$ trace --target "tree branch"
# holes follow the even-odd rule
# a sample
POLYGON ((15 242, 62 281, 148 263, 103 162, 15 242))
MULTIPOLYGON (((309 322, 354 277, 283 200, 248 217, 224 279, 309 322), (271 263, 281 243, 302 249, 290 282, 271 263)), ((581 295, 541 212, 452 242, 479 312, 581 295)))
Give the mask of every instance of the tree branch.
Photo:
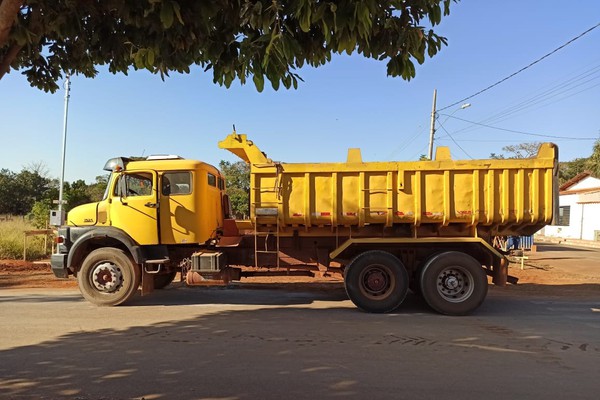
POLYGON ((23 47, 16 44, 14 44, 8 51, 3 59, 0 59, 0 81, 5 74, 9 72, 10 65, 15 58, 23 47))
POLYGON ((0 0, 0 48, 4 47, 7 43, 10 31, 16 19, 21 7, 23 4, 23 0, 0 0))
MULTIPOLYGON (((8 45, 8 38, 12 27, 23 3, 23 0, 0 0, 0 50, 8 45)), ((20 51, 22 47, 14 43, 6 52, 3 58, 0 58, 0 80, 9 71, 10 65, 20 51)))

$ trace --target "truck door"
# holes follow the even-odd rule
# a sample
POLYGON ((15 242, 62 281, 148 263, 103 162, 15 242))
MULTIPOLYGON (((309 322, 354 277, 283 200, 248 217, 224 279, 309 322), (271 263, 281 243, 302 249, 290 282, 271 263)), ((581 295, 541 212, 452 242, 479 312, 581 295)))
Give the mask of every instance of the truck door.
POLYGON ((197 243, 198 229, 202 222, 197 205, 197 196, 193 195, 194 188, 192 171, 166 171, 162 173, 161 182, 160 211, 160 226, 161 244, 172 244, 197 243))
POLYGON ((126 232, 140 245, 154 245, 159 243, 158 224, 158 204, 157 177, 156 171, 127 171, 120 174, 114 183, 109 215, 112 226, 119 228, 126 232))

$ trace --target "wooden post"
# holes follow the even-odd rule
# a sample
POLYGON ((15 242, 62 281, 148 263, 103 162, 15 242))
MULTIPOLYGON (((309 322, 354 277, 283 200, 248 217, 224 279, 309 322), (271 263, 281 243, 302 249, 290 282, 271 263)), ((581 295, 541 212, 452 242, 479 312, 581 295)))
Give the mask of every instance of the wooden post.
POLYGON ((27 241, 27 237, 30 236, 41 235, 45 235, 43 253, 45 254, 47 243, 47 241, 48 235, 53 233, 52 229, 41 229, 39 230, 35 230, 25 231, 24 233, 23 260, 26 261, 27 241))

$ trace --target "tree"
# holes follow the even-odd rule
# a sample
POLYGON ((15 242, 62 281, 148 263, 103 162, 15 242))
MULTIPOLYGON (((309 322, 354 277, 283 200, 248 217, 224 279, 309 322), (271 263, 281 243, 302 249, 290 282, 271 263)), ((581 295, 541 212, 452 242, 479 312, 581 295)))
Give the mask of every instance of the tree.
POLYGON ((19 174, 9 174, 6 186, 2 192, 5 203, 3 209, 10 214, 19 215, 26 215, 31 209, 36 201, 43 199, 46 193, 51 187, 51 179, 40 175, 38 172, 23 169, 19 174), (4 195, 9 195, 8 199, 4 199, 4 195))
POLYGON ((14 209, 12 208, 13 204, 14 194, 13 192, 14 182, 16 174, 8 169, 2 169, 0 172, 0 214, 13 214, 14 209))
POLYGON ((586 170, 590 171, 595 177, 600 178, 600 139, 595 141, 592 152, 585 165, 586 170))
POLYGON ((48 227, 49 219, 51 208, 46 201, 36 201, 32 207, 31 211, 26 215, 37 229, 44 229, 48 227))
POLYGON ((446 39, 425 26, 425 20, 434 28, 450 10, 450 4, 459 0, 236 0, 214 0, 210 1, 176 0, 119 1, 115 0, 0 0, 0 78, 10 70, 22 70, 32 86, 54 93, 58 88, 57 81, 66 73, 93 77, 97 74, 96 65, 107 65, 110 72, 127 74, 130 69, 146 69, 163 77, 173 71, 189 73, 191 65, 198 65, 213 72, 213 82, 229 87, 236 78, 243 84, 251 77, 257 89, 262 91, 266 77, 276 91, 282 83, 286 88, 297 87, 300 76, 293 71, 307 64, 317 67, 329 62, 333 54, 357 52, 368 58, 387 61, 387 74, 408 80, 415 76, 414 61, 422 64, 427 56, 432 57, 447 43, 446 39))
POLYGON ((110 173, 105 175, 96 176, 96 182, 92 184, 87 186, 87 193, 90 199, 95 202, 102 200, 105 191, 107 186, 110 173))
POLYGON ((590 172, 595 178, 600 178, 600 139, 595 141, 590 157, 584 158, 578 158, 571 161, 564 162, 560 162, 559 167, 559 172, 560 184, 563 184, 577 175, 583 172, 590 172))
POLYGON ((523 143, 516 145, 512 145, 504 146, 502 149, 503 152, 509 153, 508 157, 503 154, 490 153, 490 158, 494 159, 517 158, 527 158, 534 157, 537 153, 541 143, 539 142, 532 142, 530 143, 523 143))
POLYGON ((250 193, 250 169, 249 165, 242 161, 238 161, 233 163, 221 160, 219 166, 225 177, 227 193, 228 193, 233 212, 236 218, 245 219, 249 215, 250 193))
POLYGON ((92 202, 92 199, 88 192, 88 185, 82 179, 75 181, 71 184, 67 182, 64 183, 64 192, 65 198, 67 202, 65 209, 67 211, 79 205, 80 205, 92 202))
POLYGON ((559 181, 560 185, 561 185, 573 178, 577 175, 581 173, 586 171, 586 165, 588 161, 588 158, 578 158, 571 161, 559 162, 559 181))

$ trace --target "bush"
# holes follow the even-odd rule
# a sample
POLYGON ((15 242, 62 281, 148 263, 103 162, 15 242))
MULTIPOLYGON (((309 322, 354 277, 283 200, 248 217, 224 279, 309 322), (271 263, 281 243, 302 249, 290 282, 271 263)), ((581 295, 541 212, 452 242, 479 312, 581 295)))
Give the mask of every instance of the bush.
POLYGON ((31 222, 37 229, 44 229, 48 227, 50 211, 51 211, 50 206, 46 202, 38 201, 34 203, 32 210, 31 210, 27 217, 31 222))
MULTIPOLYGON (((24 235, 25 231, 36 229, 34 225, 20 217, 14 219, 9 221, 0 221, 0 259, 22 259, 23 255, 24 235)), ((27 236, 27 259, 32 260, 39 259, 45 257, 51 253, 52 240, 48 239, 46 248, 44 249, 44 235, 27 236)))

